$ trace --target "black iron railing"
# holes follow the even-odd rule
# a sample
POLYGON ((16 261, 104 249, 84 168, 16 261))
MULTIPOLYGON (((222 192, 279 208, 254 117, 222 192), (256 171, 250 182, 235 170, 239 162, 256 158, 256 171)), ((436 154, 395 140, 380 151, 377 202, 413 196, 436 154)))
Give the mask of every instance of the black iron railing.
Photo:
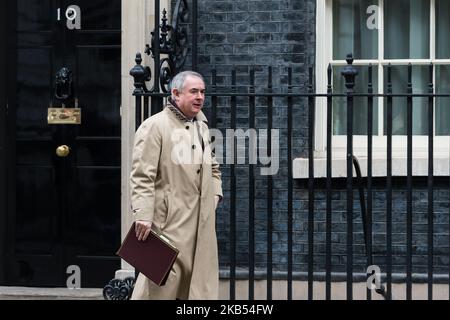
MULTIPOLYGON (((229 281, 229 300, 237 299, 236 280, 245 279, 248 283, 248 300, 260 297, 255 290, 255 281, 259 279, 267 280, 266 299, 273 299, 273 281, 281 279, 287 282, 286 299, 295 299, 294 284, 298 279, 307 289, 307 299, 318 298, 313 285, 318 281, 324 283, 325 295, 320 299, 334 299, 332 284, 337 281, 346 281, 346 299, 354 299, 353 282, 364 283, 374 275, 375 291, 368 289, 366 299, 372 299, 375 293, 392 300, 393 282, 405 284, 405 299, 413 299, 413 283, 426 281, 428 298, 432 299, 435 280, 449 284, 450 267, 446 263, 447 273, 434 274, 434 180, 433 175, 434 99, 448 97, 450 94, 434 94, 433 65, 429 65, 429 84, 427 93, 413 93, 412 66, 408 65, 407 93, 393 93, 392 67, 387 65, 385 94, 374 93, 373 67, 368 65, 367 92, 353 92, 359 77, 350 54, 342 73, 346 88, 344 92, 334 92, 332 66, 327 69, 327 93, 316 93, 312 67, 306 76, 307 84, 303 83, 304 73, 294 85, 293 68, 287 68, 287 85, 274 87, 273 67, 268 66, 266 74, 258 68, 259 76, 265 79, 265 86, 255 85, 256 69, 250 65, 246 84, 239 84, 236 67, 229 71, 228 81, 219 81, 216 69, 204 75, 208 80, 205 112, 210 120, 210 127, 219 129, 222 133, 229 129, 265 129, 267 133, 267 155, 270 159, 272 147, 280 147, 284 153, 280 153, 279 169, 276 174, 262 176, 259 170, 269 164, 238 163, 238 145, 233 143, 233 160, 223 165, 224 175, 225 204, 218 215, 226 216, 218 227, 222 277, 229 281), (426 180, 427 208, 419 213, 426 216, 426 274, 413 275, 414 255, 418 254, 417 243, 413 241, 414 219, 413 132, 413 111, 414 98, 427 98, 428 118, 428 167, 426 180), (393 118, 394 98, 405 99, 407 103, 407 141, 406 178, 397 184, 393 178, 393 118), (337 98, 346 100, 345 107, 347 119, 346 138, 346 179, 335 178, 333 171, 333 115, 334 103, 337 98), (374 99, 384 99, 386 111, 386 175, 375 179, 373 175, 374 161, 374 99), (326 99, 326 177, 318 178, 315 166, 314 137, 316 102, 326 99), (354 112, 360 112, 354 98, 367 100, 367 158, 366 177, 362 177, 361 168, 354 152, 354 112), (399 232, 393 224, 401 213, 393 210, 393 201, 404 203, 406 214, 404 228, 406 241, 393 241, 399 232), (305 179, 294 180, 293 160, 299 157, 308 158, 308 175, 305 179), (384 222, 374 215, 374 196, 386 199, 383 204, 378 203, 377 214, 383 212, 384 222), (406 199, 394 198, 393 191, 399 190, 399 184, 406 188, 406 199), (274 129, 282 132, 278 146, 272 144, 272 133, 274 129), (339 231, 334 221, 343 208, 345 212, 339 231), (338 191, 345 205, 337 209, 335 201, 338 191), (285 106, 286 110, 274 116, 275 104, 285 106), (398 246, 406 249, 401 252, 400 263, 393 260, 398 257, 398 246), (357 233, 363 233, 362 241, 354 240, 357 233), (321 233, 325 233, 324 242, 315 238, 321 233), (393 268, 399 268, 405 271, 393 274, 393 268), (359 191, 359 200, 353 198, 355 190, 359 191), (345 251, 335 244, 344 243, 345 251), (384 225, 384 229, 376 228, 376 223, 384 225), (355 250, 359 246, 363 247, 362 252, 355 250), (298 117, 299 112, 307 117, 298 117)), ((146 51, 153 53, 157 69, 152 77, 149 67, 142 66, 142 55, 136 55, 136 65, 131 71, 135 86, 136 129, 148 117, 162 110, 169 90, 167 86, 171 77, 184 67, 170 61, 166 70, 159 58, 159 44, 168 42, 166 33, 162 42, 152 40, 153 47, 146 51), (155 83, 150 90, 145 84, 151 80, 155 83)), ((445 236, 449 237, 449 221, 444 219, 439 224, 446 224, 445 236)), ((158 23, 155 28, 154 38, 161 38, 158 23)), ((192 50, 192 67, 196 69, 195 50, 192 50)), ((439 255, 448 257, 449 252, 439 248, 439 255)), ((159 12, 159 7, 155 4, 155 12, 159 12)), ((193 27, 193 40, 197 36, 193 27)), ((187 52, 174 48, 174 52, 187 52)), ((130 290, 132 286, 127 279, 130 290)))
MULTIPOLYGON (((428 270, 427 277, 429 298, 433 293, 433 122, 433 99, 437 97, 449 97, 449 94, 434 94, 431 77, 428 93, 412 94, 411 73, 412 66, 408 65, 408 92, 404 94, 392 93, 391 66, 387 68, 387 94, 373 94, 372 66, 368 66, 369 76, 367 93, 355 93, 353 90, 357 73, 352 64, 353 60, 350 55, 347 59, 348 65, 342 72, 347 90, 343 93, 334 93, 331 82, 332 76, 331 65, 328 71, 328 81, 327 94, 318 94, 314 90, 312 69, 310 70, 307 92, 298 92, 292 82, 292 68, 288 69, 287 91, 274 90, 272 83, 272 68, 268 67, 267 76, 267 87, 261 92, 255 85, 255 71, 251 69, 245 91, 237 83, 236 70, 230 70, 230 86, 217 85, 217 72, 213 69, 205 108, 212 121, 212 127, 218 127, 217 111, 225 106, 229 107, 229 126, 221 129, 238 129, 238 109, 245 105, 242 101, 247 100, 248 115, 247 128, 256 128, 256 110, 261 107, 261 97, 266 103, 266 128, 270 133, 273 128, 273 99, 286 100, 287 109, 285 120, 287 124, 287 136, 279 143, 287 146, 287 160, 279 171, 285 173, 284 178, 287 190, 287 204, 284 218, 287 224, 286 263, 287 299, 293 299, 294 268, 294 256, 300 252, 293 250, 296 244, 296 234, 293 204, 295 200, 294 191, 300 189, 293 179, 293 159, 299 156, 293 152, 296 142, 293 135, 294 125, 301 125, 294 116, 294 105, 298 105, 299 100, 305 99, 308 111, 307 150, 309 165, 307 183, 308 202, 307 213, 307 239, 303 254, 307 254, 307 273, 308 299, 314 299, 314 282, 321 277, 317 270, 316 255, 325 255, 325 299, 333 299, 331 285, 338 278, 333 271, 332 255, 333 211, 332 199, 334 180, 332 170, 332 129, 333 99, 345 97, 347 101, 347 137, 346 220, 346 252, 340 254, 346 257, 346 267, 347 299, 353 299, 354 265, 354 228, 355 218, 353 193, 355 189, 359 190, 359 203, 367 268, 374 264, 372 243, 373 165, 373 108, 374 98, 386 99, 387 117, 387 149, 385 185, 386 234, 385 251, 376 253, 385 257, 383 278, 387 288, 382 284, 376 288, 376 292, 392 300, 392 273, 393 255, 392 244, 393 202, 392 165, 392 110, 394 97, 402 97, 408 101, 407 118, 407 197, 405 206, 407 210, 406 233, 406 299, 412 299, 412 261, 413 251, 412 235, 413 221, 412 194, 413 186, 412 163, 412 112, 413 98, 427 96, 429 112, 429 163, 427 183, 428 201, 427 217, 428 225, 428 270), (317 228, 315 200, 317 185, 314 164, 314 142, 315 104, 318 99, 327 99, 327 164, 326 183, 325 252, 316 252, 315 233, 317 228), (367 133, 367 178, 363 179, 359 165, 353 151, 353 106, 355 97, 364 97, 368 102, 367 133), (355 166, 357 177, 352 177, 355 166)), ((249 163, 247 167, 248 177, 248 207, 246 214, 248 256, 246 266, 242 266, 242 256, 238 257, 238 239, 242 239, 237 223, 241 221, 239 185, 239 166, 234 158, 233 163, 223 166, 229 169, 229 194, 227 210, 228 219, 227 256, 228 276, 230 283, 230 299, 236 299, 236 280, 243 277, 240 268, 245 268, 244 276, 248 281, 248 299, 255 299, 255 265, 261 272, 261 264, 255 261, 255 255, 262 253, 255 250, 255 234, 256 192, 262 189, 255 184, 262 181, 257 173, 259 166, 249 163)), ((265 207, 268 215, 265 225, 266 241, 266 269, 263 277, 267 282, 267 300, 272 298, 274 244, 273 239, 273 192, 277 192, 273 184, 275 176, 266 177, 265 207)), ((168 94, 141 91, 135 92, 137 113, 136 127, 144 118, 139 110, 149 108, 149 99, 160 99, 159 106, 164 105, 163 100, 168 94)), ((134 70, 143 70, 138 59, 134 70)), ((368 289, 366 298, 371 299, 373 293, 368 289)), ((271 150, 269 136, 267 150, 271 150)), ((430 77, 433 68, 430 64, 430 77)), ((235 157, 238 150, 234 149, 235 157)))

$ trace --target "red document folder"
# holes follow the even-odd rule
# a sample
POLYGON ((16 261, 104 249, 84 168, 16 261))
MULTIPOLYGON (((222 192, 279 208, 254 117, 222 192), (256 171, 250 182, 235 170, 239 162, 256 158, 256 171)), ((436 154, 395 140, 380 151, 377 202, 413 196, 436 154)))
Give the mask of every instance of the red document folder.
POLYGON ((135 224, 133 224, 119 249, 116 254, 119 256, 159 286, 164 285, 178 254, 178 249, 171 244, 164 236, 158 234, 152 230, 151 231, 146 241, 138 241, 135 231, 135 224))

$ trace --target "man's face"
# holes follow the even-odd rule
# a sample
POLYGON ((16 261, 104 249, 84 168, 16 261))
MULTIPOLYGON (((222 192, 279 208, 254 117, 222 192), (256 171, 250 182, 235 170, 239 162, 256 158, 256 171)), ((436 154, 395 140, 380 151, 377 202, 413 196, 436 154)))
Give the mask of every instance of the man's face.
POLYGON ((205 97, 205 86, 204 82, 200 78, 193 76, 187 76, 184 83, 184 86, 181 92, 176 89, 173 89, 176 97, 176 102, 178 106, 185 116, 190 118, 194 118, 198 113, 202 109, 205 97))

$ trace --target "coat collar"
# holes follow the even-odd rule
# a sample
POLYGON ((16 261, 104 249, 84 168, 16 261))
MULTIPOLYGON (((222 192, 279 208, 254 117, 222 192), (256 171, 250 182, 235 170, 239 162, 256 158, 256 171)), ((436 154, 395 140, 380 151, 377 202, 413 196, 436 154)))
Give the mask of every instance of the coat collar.
MULTIPOLYGON (((169 97, 168 101, 170 102, 165 106, 175 115, 175 117, 179 120, 185 122, 191 122, 181 111, 174 101, 169 97)), ((201 121, 206 123, 208 122, 206 117, 202 111, 199 111, 199 112, 194 119, 194 121, 201 121)))

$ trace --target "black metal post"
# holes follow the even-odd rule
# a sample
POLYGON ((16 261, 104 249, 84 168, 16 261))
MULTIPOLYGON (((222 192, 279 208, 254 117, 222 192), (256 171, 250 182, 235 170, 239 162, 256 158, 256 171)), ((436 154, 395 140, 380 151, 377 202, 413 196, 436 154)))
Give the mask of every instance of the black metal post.
MULTIPOLYGON (((160 66, 161 62, 160 55, 160 0, 154 0, 154 6, 155 22, 153 34, 154 34, 154 40, 152 44, 153 55, 154 63, 154 82, 152 92, 159 93, 160 91, 159 81, 160 77, 160 66)), ((151 104, 153 105, 154 100, 151 104)))
POLYGON ((346 60, 348 65, 343 69, 342 74, 345 78, 345 85, 347 89, 346 94, 347 92, 347 300, 353 300, 353 181, 352 183, 353 177, 353 97, 355 81, 355 78, 358 73, 356 69, 352 64, 353 60, 352 54, 348 54, 346 60))
MULTIPOLYGON (((249 234, 249 300, 254 300, 254 289, 255 257, 255 227, 254 229, 255 221, 255 164, 252 164, 252 160, 257 158, 252 156, 252 152, 256 152, 256 148, 253 148, 254 138, 250 132, 249 139, 249 164, 248 168, 249 172, 249 224, 248 228, 249 234)), ((255 95, 249 97, 249 129, 255 129, 255 95)), ((255 90, 255 71, 253 66, 250 71, 250 94, 254 94, 255 90)))
POLYGON ((197 21, 197 0, 192 0, 192 14, 193 18, 192 23, 192 70, 197 71, 198 68, 197 63, 198 65, 197 58, 197 37, 198 39, 197 32, 198 28, 197 21))
MULTIPOLYGON (((160 46, 160 0, 154 0, 154 6, 155 22, 153 34, 154 38, 152 45, 154 64, 154 77, 153 86, 151 91, 154 93, 160 93, 160 76, 161 72, 160 67, 161 67, 160 46)), ((160 97, 156 96, 151 99, 152 116, 153 114, 153 110, 158 111, 162 105, 160 97)))
MULTIPOLYGON (((236 176, 235 167, 237 156, 237 147, 235 143, 233 143, 233 157, 232 162, 230 165, 230 300, 236 300, 236 176)), ((231 96, 231 127, 236 131, 236 96, 231 96)), ((233 68, 231 76, 232 86, 232 92, 236 92, 236 70, 233 68)))
MULTIPOLYGON (((412 300, 412 150, 413 146, 412 142, 413 126, 412 111, 413 101, 412 96, 408 96, 407 99, 407 199, 406 232, 407 240, 406 263, 406 300, 412 300)), ((412 65, 408 64, 408 74, 407 93, 412 95, 412 65)))
POLYGON ((143 98, 144 102, 143 105, 144 103, 143 110, 143 120, 147 119, 148 118, 150 114, 148 113, 150 113, 149 106, 149 98, 150 97, 146 96, 144 97, 143 98))
MULTIPOLYGON (((267 300, 272 300, 272 244, 273 216, 273 212, 272 208, 273 202, 273 184, 272 175, 268 175, 267 188, 267 209, 268 213, 267 224, 267 300)), ((267 146, 267 153, 269 158, 271 158, 271 152, 272 148, 271 141, 272 120, 273 97, 268 95, 267 100, 268 137, 267 146)), ((272 68, 270 65, 268 68, 268 93, 272 93, 272 68)), ((291 134, 288 133, 288 140, 291 134)), ((289 179, 290 182, 293 179, 289 179)))
POLYGON ((213 68, 212 73, 212 79, 211 92, 214 94, 211 98, 211 126, 212 128, 216 128, 217 124, 217 97, 218 96, 214 95, 217 91, 217 70, 213 68))
POLYGON ((327 156, 326 199, 326 260, 325 264, 326 272, 326 300, 331 300, 331 266, 332 262, 331 255, 331 247, 332 211, 332 138, 332 95, 333 91, 332 84, 332 68, 330 63, 327 70, 327 140, 326 144, 327 156))
MULTIPOLYGON (((292 282, 293 260, 292 256, 293 252, 293 207, 292 203, 293 199, 293 183, 292 179, 288 179, 288 219, 287 223, 288 237, 288 272, 287 279, 288 277, 287 290, 287 299, 292 301, 292 282)), ((288 164, 288 177, 292 177, 293 167, 292 159, 293 159, 292 145, 293 115, 293 99, 290 95, 287 99, 288 107, 288 164)), ((292 93, 292 69, 291 66, 288 70, 288 93, 292 93)))
MULTIPOLYGON (((372 200, 373 196, 372 191, 372 174, 373 142, 373 106, 374 100, 372 95, 373 93, 373 67, 370 63, 368 70, 368 102, 367 143, 368 147, 367 170, 367 224, 366 243, 367 265, 371 266, 373 262, 372 255, 372 200)), ((371 300, 372 294, 371 296, 372 291, 369 289, 367 289, 367 300, 371 300)))
POLYGON ((434 157, 433 153, 434 145, 433 141, 434 131, 434 97, 432 96, 434 92, 433 77, 433 66, 431 62, 429 69, 429 78, 428 93, 430 94, 428 97, 428 176, 427 180, 428 190, 428 300, 433 300, 433 261, 434 249, 433 251, 434 243, 433 238, 434 234, 433 219, 434 212, 433 203, 433 186, 434 164, 434 157))
POLYGON ((392 95, 391 66, 389 63, 388 67, 387 98, 387 122, 386 126, 387 140, 387 161, 386 184, 386 248, 386 263, 387 297, 388 301, 392 299, 392 225, 392 130, 393 120, 392 105, 393 99, 392 95))
MULTIPOLYGON (((308 165, 309 169, 308 188, 308 300, 313 300, 313 285, 314 263, 314 202, 315 198, 314 189, 314 151, 315 107, 315 97, 311 94, 308 98, 308 117, 309 121, 308 126, 308 165)), ((309 73, 308 93, 312 94, 314 93, 313 78, 313 71, 310 67, 309 73)))

